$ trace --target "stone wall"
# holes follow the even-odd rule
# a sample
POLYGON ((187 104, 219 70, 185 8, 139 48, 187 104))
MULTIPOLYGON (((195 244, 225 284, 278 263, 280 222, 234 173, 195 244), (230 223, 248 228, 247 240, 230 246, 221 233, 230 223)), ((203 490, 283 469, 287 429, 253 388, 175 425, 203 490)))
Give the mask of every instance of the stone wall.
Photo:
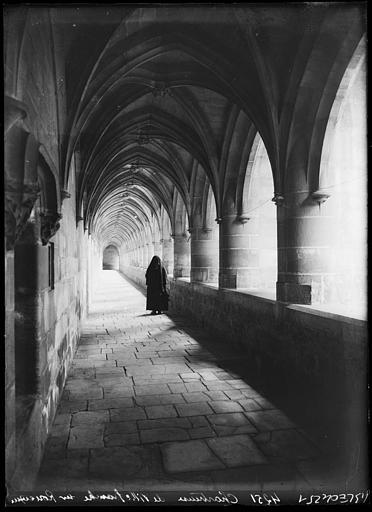
POLYGON ((318 311, 305 306, 289 305, 273 300, 234 290, 220 289, 181 280, 172 280, 170 291, 170 313, 178 312, 191 317, 210 333, 228 344, 234 344, 250 354, 252 376, 255 375, 260 384, 268 389, 274 390, 278 386, 292 397, 296 395, 301 408, 308 399, 320 409, 326 421, 336 421, 327 415, 334 414, 341 420, 349 423, 349 434, 362 427, 367 409, 367 359, 368 351, 366 322, 334 314, 318 311))
MULTIPOLYGON (((74 182, 70 186, 71 197, 63 202, 61 227, 50 241, 54 246, 54 285, 51 285, 48 261, 48 246, 36 245, 34 262, 25 252, 19 254, 16 279, 16 284, 28 286, 22 275, 34 274, 35 286, 28 288, 27 300, 30 305, 25 313, 25 317, 32 326, 33 339, 22 340, 22 333, 28 333, 21 329, 16 341, 22 345, 16 355, 15 365, 16 416, 16 452, 15 471, 8 486, 22 491, 31 490, 42 457, 47 436, 53 421, 80 335, 80 325, 86 313, 86 275, 87 271, 86 256, 87 234, 84 230, 82 221, 76 228, 75 199, 74 182), (16 368, 27 368, 30 373, 30 381, 19 380, 17 388, 17 378, 22 379, 21 373, 16 368), (32 344, 32 359, 27 359, 27 353, 22 350, 24 343, 32 344), (28 382, 36 384, 34 388, 27 390, 26 386, 28 382)), ((19 318, 15 325, 22 324, 22 312, 15 311, 19 318)), ((22 292, 16 291, 20 297, 22 292)), ((24 246, 23 251, 29 246, 24 246)))
POLYGON ((5 251, 5 332, 5 356, 6 360, 5 369, 5 450, 7 465, 7 477, 11 476, 14 473, 16 464, 16 436, 15 399, 15 358, 14 333, 14 251, 5 251))

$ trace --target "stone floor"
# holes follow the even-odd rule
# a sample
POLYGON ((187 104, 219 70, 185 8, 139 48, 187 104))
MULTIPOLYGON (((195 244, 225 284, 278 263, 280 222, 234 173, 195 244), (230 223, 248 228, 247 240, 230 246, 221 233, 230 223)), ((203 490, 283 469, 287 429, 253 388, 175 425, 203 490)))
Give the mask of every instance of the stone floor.
POLYGON ((63 491, 107 490, 120 487, 129 490, 196 490, 305 491, 326 489, 335 485, 329 481, 329 464, 310 435, 251 385, 249 375, 231 370, 235 360, 237 368, 244 369, 244 354, 219 341, 209 339, 203 331, 186 318, 166 315, 151 316, 145 309, 145 296, 116 271, 102 271, 95 295, 95 301, 83 329, 81 338, 48 441, 36 488, 63 491))

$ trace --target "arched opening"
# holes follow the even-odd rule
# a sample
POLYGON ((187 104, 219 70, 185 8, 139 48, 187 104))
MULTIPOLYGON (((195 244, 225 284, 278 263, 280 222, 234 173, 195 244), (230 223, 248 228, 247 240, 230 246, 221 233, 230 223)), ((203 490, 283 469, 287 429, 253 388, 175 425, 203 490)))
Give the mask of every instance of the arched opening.
POLYGON ((365 317, 366 313, 367 293, 367 143, 366 110, 366 77, 365 52, 362 44, 360 44, 351 60, 339 87, 332 109, 328 123, 322 153, 320 183, 320 191, 324 193, 325 202, 320 205, 322 214, 331 218, 329 237, 331 244, 331 250, 329 254, 331 274, 318 301, 318 305, 330 311, 343 313, 349 316, 365 317))
POLYGON ((249 233, 249 244, 252 265, 251 270, 250 290, 262 292, 275 298, 277 274, 277 232, 276 207, 272 201, 273 191, 273 176, 269 158, 261 136, 257 133, 253 144, 244 183, 241 220, 245 223, 245 228, 249 233))
POLYGON ((119 254, 118 250, 115 246, 111 245, 110 245, 105 248, 103 252, 102 265, 103 270, 119 270, 119 254))

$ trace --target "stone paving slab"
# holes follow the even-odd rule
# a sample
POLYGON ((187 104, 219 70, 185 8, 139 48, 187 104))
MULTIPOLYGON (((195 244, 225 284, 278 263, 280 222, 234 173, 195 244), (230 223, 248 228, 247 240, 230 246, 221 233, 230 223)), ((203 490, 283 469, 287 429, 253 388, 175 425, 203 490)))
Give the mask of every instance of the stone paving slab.
POLYGON ((226 400, 222 401, 210 401, 209 404, 215 413, 226 413, 239 412, 243 412, 243 409, 240 404, 232 401, 226 400))
POLYGON ((209 426, 205 426, 201 427, 197 427, 189 430, 188 432, 191 438, 194 439, 201 439, 209 437, 214 437, 216 436, 216 432, 209 426))
POLYGON ((197 382, 186 382, 185 385, 187 392, 189 392, 206 391, 207 389, 205 385, 201 382, 199 381, 195 381, 197 382))
POLYGON ((234 427, 241 426, 250 426, 252 432, 257 432, 257 430, 254 426, 245 415, 246 414, 238 412, 236 413, 220 413, 206 416, 213 426, 230 426, 234 427))
POLYGON ((121 421, 126 421, 137 420, 146 418, 146 414, 144 409, 140 407, 135 406, 131 408, 119 409, 110 409, 110 417, 112 422, 121 421))
POLYGON ((116 397, 114 398, 110 398, 98 400, 88 400, 88 410, 91 411, 99 410, 118 409, 126 408, 134 406, 134 402, 132 397, 116 397))
POLYGON ((71 428, 67 449, 80 448, 86 448, 99 447, 103 446, 103 437, 104 425, 103 424, 99 425, 78 426, 71 428))
POLYGON ((214 454, 204 440, 200 440, 178 443, 170 443, 162 444, 161 448, 165 470, 169 473, 176 473, 188 471, 196 471, 217 469, 225 467, 218 457, 214 454))
POLYGON ((253 440, 247 435, 237 435, 235 436, 231 436, 223 437, 207 440, 208 445, 217 456, 229 467, 255 465, 268 463, 265 457, 257 447, 253 440))
POLYGON ((139 420, 137 424, 140 429, 152 429, 172 427, 179 428, 189 428, 193 425, 188 418, 182 418, 176 417, 178 418, 154 419, 139 420))
POLYGON ((172 405, 155 405, 151 406, 145 407, 146 414, 149 419, 151 419, 177 417, 177 412, 174 406, 172 405))
POLYGON ((183 396, 186 402, 190 403, 201 402, 205 402, 209 400, 209 398, 205 393, 201 392, 186 392, 188 393, 183 393, 183 396))
POLYGON ((135 392, 137 396, 146 395, 152 395, 167 394, 172 392, 166 384, 155 384, 153 385, 149 385, 135 386, 135 392))
POLYGON ((248 412, 252 411, 261 410, 261 406, 253 399, 242 399, 244 400, 238 400, 240 401, 238 403, 242 406, 244 410, 248 412))
POLYGON ((170 404, 176 404, 185 403, 184 397, 180 394, 175 394, 171 394, 161 395, 158 394, 154 395, 150 395, 136 396, 135 399, 136 403, 141 406, 161 405, 170 404))
POLYGON ((208 404, 204 402, 199 402, 201 403, 179 404, 175 405, 177 411, 180 416, 192 416, 209 414, 213 412, 209 405, 208 404))
POLYGON ((165 442, 174 441, 182 441, 190 438, 189 437, 188 431, 180 428, 164 428, 144 430, 140 431, 140 438, 143 443, 165 442))
POLYGON ((258 430, 262 431, 291 428, 295 427, 294 423, 282 412, 278 410, 264 410, 266 411, 245 412, 247 418, 256 426, 258 430))
POLYGON ((83 487, 88 485, 88 457, 81 459, 62 459, 58 460, 52 459, 46 459, 40 470, 37 486, 44 491, 47 489, 53 489, 53 491, 61 491, 65 490, 69 492, 76 489, 79 484, 83 487))
POLYGON ((271 457, 279 457, 285 460, 302 460, 312 458, 319 455, 319 451, 301 434, 296 430, 291 429, 289 430, 279 430, 271 432, 263 432, 255 436, 254 440, 264 454, 271 457))
POLYGON ((138 433, 120 434, 109 434, 104 436, 104 445, 107 447, 116 446, 121 447, 119 446, 137 445, 141 443, 138 433))
POLYGON ((128 421, 124 421, 112 422, 105 425, 105 435, 116 434, 123 434, 136 433, 138 429, 137 424, 135 420, 126 420, 128 421))
POLYGON ((95 425, 108 422, 110 418, 107 409, 102 411, 86 411, 74 413, 72 415, 71 427, 80 426, 95 425))
POLYGON ((103 395, 105 399, 110 399, 120 397, 129 397, 133 396, 133 387, 126 387, 118 385, 119 386, 109 386, 111 387, 105 386, 103 389, 103 395))
POLYGON ((54 428, 53 431, 53 436, 49 436, 46 442, 44 459, 56 459, 58 460, 65 457, 67 449, 68 438, 69 432, 67 435, 61 436, 54 435, 54 428))
POLYGON ((160 450, 157 445, 150 445, 119 447, 110 447, 98 449, 92 449, 90 453, 89 468, 89 472, 91 476, 98 477, 104 480, 108 478, 123 481, 127 478, 133 476, 147 478, 152 475, 160 477, 163 473, 160 450))

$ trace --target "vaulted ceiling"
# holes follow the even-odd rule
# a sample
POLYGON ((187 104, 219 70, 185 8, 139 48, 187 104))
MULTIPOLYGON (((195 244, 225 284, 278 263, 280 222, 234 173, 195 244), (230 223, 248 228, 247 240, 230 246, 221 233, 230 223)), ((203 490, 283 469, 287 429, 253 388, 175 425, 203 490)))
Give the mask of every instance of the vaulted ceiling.
POLYGON ((108 242, 116 236, 125 241, 163 207, 172 220, 175 214, 175 205, 181 201, 188 215, 195 209, 194 197, 201 197, 194 187, 212 187, 218 213, 227 199, 231 183, 241 183, 255 136, 258 130, 267 149, 273 172, 273 192, 280 189, 296 138, 300 132, 302 141, 314 137, 313 128, 307 132, 298 119, 308 124, 329 110, 346 64, 360 38, 359 10, 351 10, 346 19, 344 11, 306 3, 287 6, 259 5, 166 5, 150 7, 110 6, 54 7, 50 9, 52 22, 63 52, 65 63, 67 119, 63 144, 64 183, 67 187, 72 160, 77 157, 78 206, 90 231, 99 230, 108 242), (325 101, 322 93, 331 78, 336 85, 325 101), (341 61, 339 68, 331 63, 341 61))

